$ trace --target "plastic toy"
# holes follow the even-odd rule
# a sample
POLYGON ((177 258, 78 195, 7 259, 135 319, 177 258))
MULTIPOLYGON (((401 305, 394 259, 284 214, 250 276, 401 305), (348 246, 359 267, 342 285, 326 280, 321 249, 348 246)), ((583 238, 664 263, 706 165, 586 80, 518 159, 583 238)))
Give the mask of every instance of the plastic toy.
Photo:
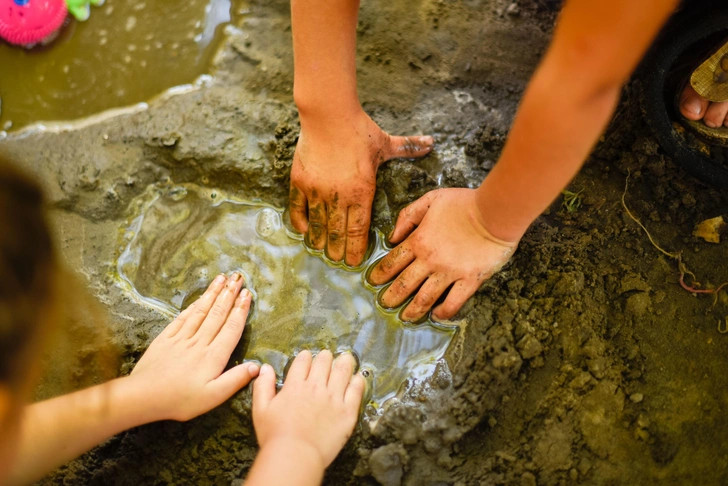
POLYGON ((90 5, 101 5, 104 0, 0 0, 0 38, 12 44, 27 47, 32 47, 38 44, 46 44, 53 40, 63 25, 69 13, 79 21, 88 19, 90 12, 90 5))

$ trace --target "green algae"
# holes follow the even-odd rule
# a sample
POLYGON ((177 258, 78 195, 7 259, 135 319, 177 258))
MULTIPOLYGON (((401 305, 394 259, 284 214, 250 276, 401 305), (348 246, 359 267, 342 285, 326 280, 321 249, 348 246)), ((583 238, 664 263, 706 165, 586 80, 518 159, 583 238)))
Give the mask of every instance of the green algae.
POLYGON ((11 46, 0 41, 0 129, 14 129, 39 121, 76 119, 108 109, 145 101, 171 87, 189 83, 208 71, 210 62, 222 37, 222 26, 231 19, 231 0, 163 0, 130 2, 115 0, 107 0, 102 7, 92 7, 90 18, 85 22, 71 21, 51 45, 30 50, 11 46))
POLYGON ((364 277, 367 267, 386 252, 381 235, 377 235, 367 260, 355 270, 328 263, 320 254, 305 247, 300 236, 290 231, 284 221, 284 213, 269 205, 237 199, 217 190, 186 184, 177 186, 153 186, 132 205, 135 213, 123 237, 123 249, 116 266, 119 280, 131 296, 171 317, 194 300, 218 273, 242 272, 254 297, 254 306, 241 344, 233 357, 235 361, 254 360, 270 363, 281 378, 293 354, 303 349, 353 352, 370 379, 371 405, 377 407, 396 394, 409 377, 422 378, 430 375, 449 344, 456 330, 428 321, 415 325, 403 323, 395 310, 382 309, 377 303, 376 292, 381 289, 370 286, 364 277))

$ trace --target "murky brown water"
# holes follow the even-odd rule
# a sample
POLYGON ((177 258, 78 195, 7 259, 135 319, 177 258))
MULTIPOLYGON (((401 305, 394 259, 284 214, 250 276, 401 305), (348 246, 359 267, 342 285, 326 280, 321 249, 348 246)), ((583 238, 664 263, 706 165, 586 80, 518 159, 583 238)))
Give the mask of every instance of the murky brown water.
POLYGON ((337 351, 351 350, 358 356, 362 368, 369 371, 372 386, 371 405, 378 407, 388 398, 394 395, 407 378, 427 376, 432 373, 437 360, 443 355, 455 331, 430 322, 407 326, 397 318, 397 311, 382 310, 376 303, 376 289, 366 283, 362 270, 386 251, 379 237, 371 255, 357 272, 329 265, 318 255, 306 249, 300 240, 285 227, 282 212, 268 206, 235 199, 218 191, 190 185, 171 187, 154 187, 135 202, 137 214, 123 238, 125 247, 116 268, 121 282, 134 297, 158 308, 172 316, 198 296, 217 273, 241 270, 255 296, 254 307, 237 357, 271 363, 281 377, 290 358, 296 351, 306 348, 316 350, 327 348, 337 351))
POLYGON ((70 22, 55 42, 46 47, 27 50, 0 42, 0 130, 16 129, 35 121, 68 120, 93 114, 107 109, 145 101, 168 88, 191 82, 206 71, 222 35, 221 26, 229 21, 239 2, 228 0, 144 0, 135 1, 107 0, 102 7, 92 7, 90 19, 85 22, 70 22))

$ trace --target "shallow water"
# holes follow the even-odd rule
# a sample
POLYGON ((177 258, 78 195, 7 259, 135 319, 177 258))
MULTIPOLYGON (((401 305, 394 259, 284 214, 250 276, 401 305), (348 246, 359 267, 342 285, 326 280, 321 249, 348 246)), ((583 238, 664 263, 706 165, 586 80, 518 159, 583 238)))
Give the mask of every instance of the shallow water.
POLYGON ((221 272, 242 271, 254 296, 254 307, 241 344, 233 358, 269 362, 281 377, 291 356, 301 349, 353 350, 370 379, 372 406, 377 407, 394 395, 409 377, 421 378, 432 373, 438 359, 442 357, 455 331, 428 321, 417 325, 404 324, 397 316, 397 310, 384 310, 376 304, 376 289, 365 282, 363 269, 386 251, 379 236, 367 261, 356 272, 328 264, 318 253, 307 250, 300 238, 286 228, 281 211, 269 206, 235 199, 219 191, 192 185, 170 187, 153 187, 135 202, 136 214, 123 238, 125 247, 118 260, 117 269, 121 282, 134 297, 167 313, 172 316, 199 296, 214 276, 221 272))
POLYGON ((231 19, 231 0, 173 0, 135 1, 106 0, 103 6, 91 8, 90 18, 84 22, 70 21, 51 45, 29 51, 0 42, 0 130, 15 129, 36 121, 71 120, 108 109, 145 101, 168 88, 191 82, 206 72, 222 35, 221 26, 231 19))

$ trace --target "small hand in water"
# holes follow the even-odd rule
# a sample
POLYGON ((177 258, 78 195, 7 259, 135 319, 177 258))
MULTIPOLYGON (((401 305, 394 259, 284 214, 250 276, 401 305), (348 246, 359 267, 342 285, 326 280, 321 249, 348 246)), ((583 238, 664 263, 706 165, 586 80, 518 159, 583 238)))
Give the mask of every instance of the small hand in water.
POLYGON ((330 351, 320 351, 314 360, 309 350, 300 352, 293 361, 280 393, 276 394, 276 379, 274 369, 264 364, 253 388, 253 418, 256 434, 261 450, 268 448, 283 450, 295 450, 297 454, 319 461, 316 465, 321 471, 333 461, 350 436, 357 420, 365 386, 365 379, 360 374, 352 375, 356 362, 350 353, 342 354, 334 360, 330 351))
POLYGON ((441 304, 434 308, 433 317, 437 319, 448 319, 454 316, 485 280, 495 273, 508 261, 515 250, 518 242, 505 242, 491 236, 484 226, 477 206, 475 190, 453 188, 431 191, 401 211, 390 240, 393 244, 406 239, 385 256, 373 269, 368 279, 377 286, 396 278, 381 297, 382 305, 392 308, 401 305, 412 293, 417 293, 401 315, 404 320, 417 320, 426 314, 447 290, 447 296, 441 304))
POLYGON ((327 256, 335 261, 344 260, 347 265, 355 266, 361 263, 364 258, 367 248, 372 206, 376 185, 376 172, 383 163, 394 158, 408 158, 424 156, 431 151, 433 143, 432 137, 407 137, 391 136, 384 132, 361 110, 357 115, 350 119, 330 121, 326 120, 312 120, 301 115, 301 132, 294 156, 291 174, 290 197, 290 208, 291 222, 297 231, 306 235, 307 243, 314 249, 325 249, 327 256))
POLYGON ((242 288, 244 281, 240 273, 234 273, 230 278, 220 275, 211 284, 202 296, 185 310, 155 338, 132 372, 129 378, 143 391, 143 396, 147 397, 153 420, 171 419, 185 421, 204 413, 222 403, 258 375, 259 367, 253 363, 245 363, 234 367, 223 373, 232 352, 242 336, 251 303, 251 292, 242 288))

